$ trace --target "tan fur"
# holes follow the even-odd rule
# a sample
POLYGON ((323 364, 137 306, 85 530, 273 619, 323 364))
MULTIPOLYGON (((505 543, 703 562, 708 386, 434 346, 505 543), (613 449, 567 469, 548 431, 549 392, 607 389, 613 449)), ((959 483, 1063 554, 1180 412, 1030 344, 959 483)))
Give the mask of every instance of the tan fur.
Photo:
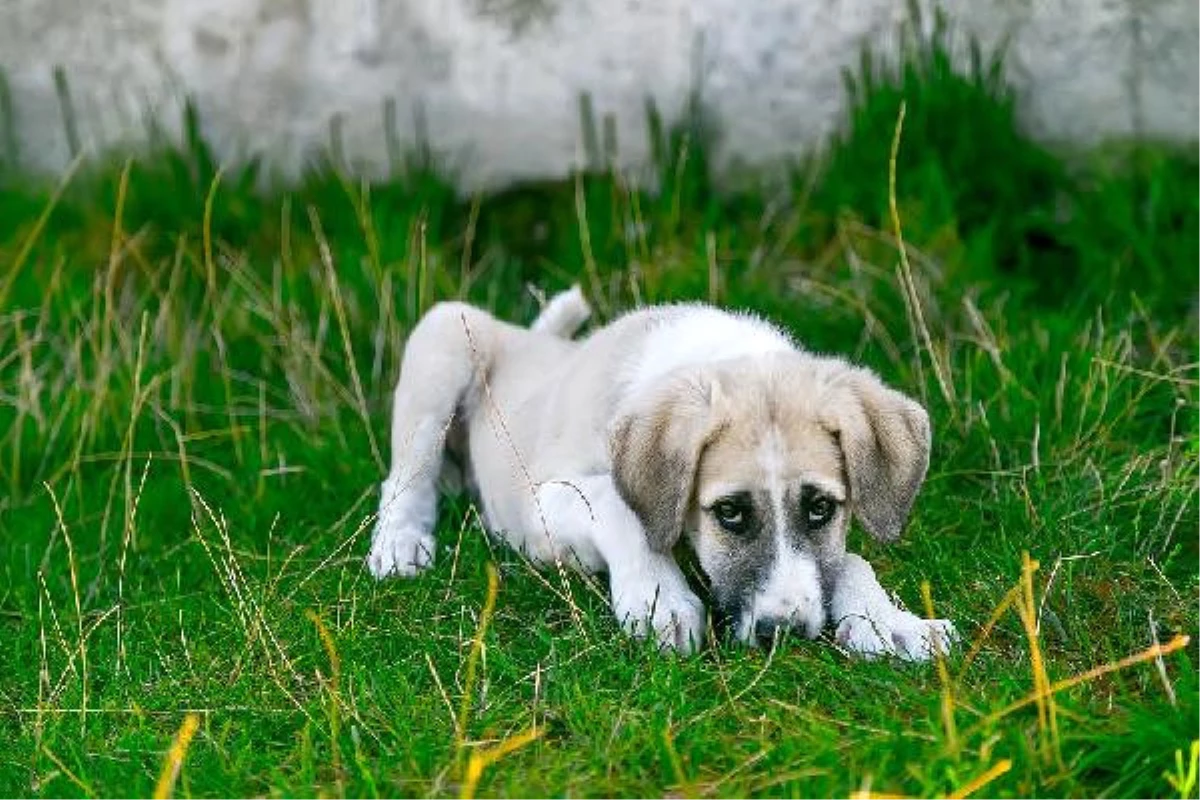
POLYGON ((709 440, 720 432, 720 424, 714 412, 713 389, 706 375, 678 375, 627 407, 614 423, 610 440, 613 476, 621 495, 641 520, 651 547, 660 552, 669 552, 680 538, 691 504, 700 455, 709 440))
POLYGON ((880 540, 891 541, 900 536, 928 467, 931 435, 927 413, 919 404, 882 384, 873 374, 861 369, 848 369, 836 382, 826 398, 821 416, 830 429, 838 434, 845 457, 851 504, 855 514, 866 530, 880 540))
POLYGON ((764 486, 763 470, 755 455, 768 431, 782 436, 788 459, 785 480, 818 480, 828 488, 838 488, 865 529, 880 540, 895 540, 903 529, 928 465, 930 430, 927 415, 918 403, 890 389, 869 372, 832 359, 820 359, 802 353, 685 370, 627 409, 614 426, 610 446, 614 476, 624 498, 642 519, 652 546, 661 551, 670 550, 682 535, 686 518, 694 517, 697 499, 714 493, 706 487, 764 486))

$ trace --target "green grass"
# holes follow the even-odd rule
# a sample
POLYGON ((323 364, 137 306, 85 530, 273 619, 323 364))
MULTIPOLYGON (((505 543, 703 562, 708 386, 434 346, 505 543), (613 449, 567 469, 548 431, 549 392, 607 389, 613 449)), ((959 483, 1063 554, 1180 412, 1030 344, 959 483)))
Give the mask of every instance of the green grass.
POLYGON ((990 796, 1197 796, 1185 777, 1197 728, 1197 262, 1198 179, 1195 155, 1141 147, 1086 156, 1067 165, 1017 132, 1011 97, 986 64, 964 75, 934 53, 916 54, 899 79, 869 70, 854 82, 854 112, 817 171, 799 168, 785 198, 761 189, 721 195, 707 182, 703 142, 657 128, 661 192, 646 194, 605 173, 461 201, 427 164, 388 184, 367 186, 321 170, 289 194, 256 194, 254 169, 219 171, 198 137, 127 163, 114 159, 85 167, 62 192, 12 173, 0 175, 0 796, 149 795, 175 735, 190 711, 200 720, 173 789, 177 795, 459 795, 468 756, 535 727, 540 737, 487 767, 476 790, 487 795, 843 795, 860 790, 930 796, 954 792, 1005 760, 1011 767, 978 792, 990 796), (529 283, 549 293, 579 281, 606 319, 636 304, 696 297, 769 314, 813 348, 854 357, 928 404, 936 433, 931 470, 904 541, 886 548, 853 534, 888 586, 914 609, 928 580, 938 615, 952 618, 979 655, 950 657, 948 696, 935 666, 850 660, 828 642, 786 641, 771 653, 720 644, 689 660, 662 656, 622 636, 607 610, 603 582, 537 571, 511 552, 488 545, 465 498, 445 504, 437 567, 417 580, 374 583, 362 567, 386 448, 388 400, 406 331, 433 301, 461 296, 520 322, 537 313, 529 283), (1030 640, 1015 610, 984 631, 992 613, 1021 578, 1024 551, 1041 564, 1032 577, 1038 647, 1053 682, 1187 633, 1194 643, 1161 659, 1111 671, 1053 696, 1054 728, 1034 705, 1006 711, 1035 688, 1030 640), (897 203, 930 348, 925 346, 898 278, 898 251, 888 217, 888 155, 901 98, 908 107, 897 167, 897 203), (492 562, 500 573, 495 609, 473 658, 492 562))

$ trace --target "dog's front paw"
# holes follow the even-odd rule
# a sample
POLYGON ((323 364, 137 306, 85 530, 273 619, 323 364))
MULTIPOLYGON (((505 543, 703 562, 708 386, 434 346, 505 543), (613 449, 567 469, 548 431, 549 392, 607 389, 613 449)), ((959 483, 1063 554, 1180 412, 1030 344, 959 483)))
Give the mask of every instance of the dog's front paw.
POLYGON ((432 533, 419 527, 390 525, 386 527, 380 525, 375 531, 370 552, 367 559, 368 568, 375 578, 380 579, 391 576, 411 577, 433 565, 436 544, 432 533))
POLYGON ((687 587, 670 588, 660 584, 647 593, 636 591, 614 597, 613 606, 617 618, 627 633, 637 638, 653 637, 660 648, 688 655, 696 651, 703 642, 707 614, 702 601, 687 587))
POLYGON ((957 641, 958 635, 952 623, 944 619, 930 620, 923 619, 907 611, 896 610, 878 619, 862 615, 850 615, 842 619, 836 629, 836 641, 848 650, 865 658, 892 656, 911 661, 927 661, 933 658, 935 646, 941 654, 947 654, 953 643, 957 641))

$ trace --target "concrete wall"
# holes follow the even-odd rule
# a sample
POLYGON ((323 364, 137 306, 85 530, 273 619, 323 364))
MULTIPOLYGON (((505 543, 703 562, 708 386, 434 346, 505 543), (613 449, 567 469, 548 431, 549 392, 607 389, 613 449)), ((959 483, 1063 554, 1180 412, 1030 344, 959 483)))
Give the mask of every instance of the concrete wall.
MULTIPOLYGON (((818 145, 843 118, 842 69, 856 65, 864 42, 883 53, 895 52, 905 0, 0 0, 0 64, 8 86, 0 101, 0 156, 34 169, 57 171, 70 161, 73 147, 62 105, 71 103, 78 147, 92 150, 145 141, 150 117, 177 135, 182 99, 195 98, 209 139, 223 159, 263 153, 276 174, 292 178, 337 139, 348 163, 363 174, 383 175, 425 135, 441 158, 455 167, 463 190, 499 186, 517 179, 558 176, 583 162, 579 95, 589 92, 596 120, 609 118, 622 164, 632 168, 647 161, 645 99, 650 96, 668 119, 677 118, 697 86, 722 132, 716 165, 763 165, 818 145)), ((1193 0, 945 0, 943 7, 959 29, 977 35, 987 47, 1008 41, 1010 78, 1020 92, 1023 121, 1040 138, 1085 143, 1112 137, 1142 136, 1187 142, 1197 140, 1200 4, 1193 0)))

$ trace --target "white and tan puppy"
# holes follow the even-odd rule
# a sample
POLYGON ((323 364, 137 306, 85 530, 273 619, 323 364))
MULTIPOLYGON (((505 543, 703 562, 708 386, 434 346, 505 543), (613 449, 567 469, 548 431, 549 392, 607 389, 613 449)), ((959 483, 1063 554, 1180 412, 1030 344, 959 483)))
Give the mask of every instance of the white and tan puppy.
POLYGON ((780 330, 756 318, 697 304, 653 307, 630 312, 578 342, 569 338, 591 313, 577 289, 556 297, 530 329, 513 326, 467 304, 448 302, 433 307, 410 334, 394 398, 391 469, 385 480, 368 565, 375 577, 414 575, 434 562, 437 482, 448 440, 466 445, 461 455, 490 531, 538 562, 559 562, 588 571, 608 571, 613 611, 628 632, 689 653, 702 643, 707 614, 673 556, 677 546, 690 546, 709 582, 714 603, 740 639, 753 644, 787 630, 815 638, 829 622, 842 646, 867 656, 888 654, 921 661, 953 641, 954 629, 946 620, 924 620, 894 605, 863 558, 845 551, 851 515, 876 539, 898 538, 927 469, 931 433, 924 408, 863 369, 805 352, 780 330))

